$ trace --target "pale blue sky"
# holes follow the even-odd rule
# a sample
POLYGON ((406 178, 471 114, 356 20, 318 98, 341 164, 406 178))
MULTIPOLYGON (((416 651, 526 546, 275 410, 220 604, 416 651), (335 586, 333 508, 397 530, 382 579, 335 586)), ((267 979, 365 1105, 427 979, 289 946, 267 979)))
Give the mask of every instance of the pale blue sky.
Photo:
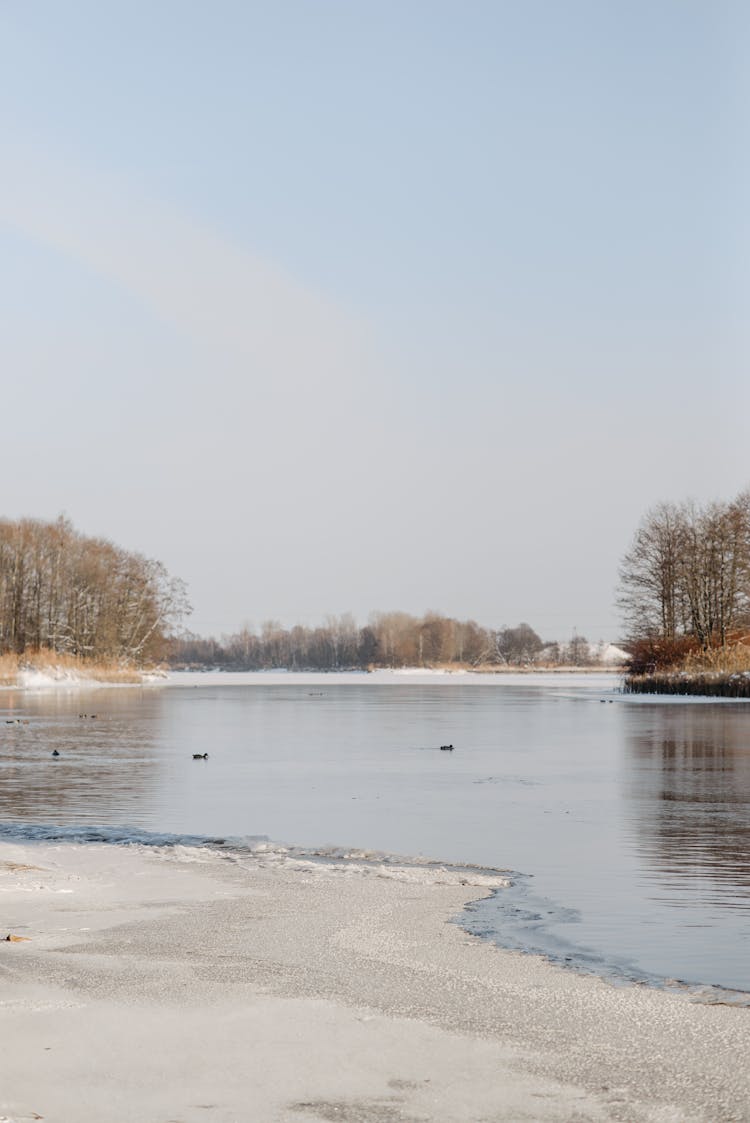
POLYGON ((595 639, 619 634, 614 599, 617 564, 644 509, 662 499, 729 497, 750 484, 747 378, 749 7, 725 2, 328 2, 40 2, 0 4, 0 226, 4 433, 0 447, 5 515, 52 518, 64 510, 79 528, 160 558, 190 584, 196 631, 218 633, 269 618, 310 623, 349 610, 363 622, 371 609, 437 610, 495 625, 527 620, 546 637, 566 638, 574 627, 595 639))

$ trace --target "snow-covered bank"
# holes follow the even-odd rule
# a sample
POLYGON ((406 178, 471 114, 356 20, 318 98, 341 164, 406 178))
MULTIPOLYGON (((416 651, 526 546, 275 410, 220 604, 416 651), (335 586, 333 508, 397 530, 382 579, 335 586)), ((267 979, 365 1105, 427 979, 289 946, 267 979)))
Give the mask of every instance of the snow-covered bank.
POLYGON ((161 685, 166 684, 167 676, 162 672, 122 672, 108 676, 108 672, 101 672, 98 677, 94 667, 90 674, 83 668, 51 665, 43 668, 37 667, 20 667, 16 675, 16 682, 3 683, 4 690, 41 691, 89 691, 99 687, 161 685))
POLYGON ((638 987, 618 988, 482 942, 447 921, 486 889, 422 878, 381 878, 328 867, 276 865, 194 849, 1 843, 0 882, 4 930, 25 940, 0 943, 4 976, 0 1020, 4 1058, 0 1112, 6 1119, 121 1123, 134 1119, 291 1121, 416 1119, 429 1123, 589 1120, 640 1123, 712 1123, 750 1118, 750 1076, 741 1059, 750 1049, 750 1010, 692 1003, 686 998, 638 987))

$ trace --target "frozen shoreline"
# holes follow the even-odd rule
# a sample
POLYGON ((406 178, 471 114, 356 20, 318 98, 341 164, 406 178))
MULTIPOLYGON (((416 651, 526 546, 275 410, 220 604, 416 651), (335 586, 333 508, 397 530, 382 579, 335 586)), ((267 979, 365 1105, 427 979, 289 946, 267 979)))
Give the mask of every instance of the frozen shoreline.
POLYGON ((0 691, 8 692, 15 691, 46 693, 128 688, 222 686, 314 685, 318 686, 347 685, 442 685, 446 684, 513 685, 553 684, 557 687, 586 684, 590 688, 612 690, 621 682, 621 673, 617 670, 602 668, 527 670, 499 670, 493 673, 409 668, 371 671, 209 671, 186 671, 140 672, 137 681, 120 682, 92 678, 64 669, 49 668, 45 670, 33 669, 19 671, 16 682, 0 684, 0 691))
POLYGON ((32 668, 18 670, 16 681, 0 683, 0 692, 20 691, 33 693, 38 692, 46 693, 60 691, 82 691, 108 689, 139 688, 150 686, 164 685, 168 679, 166 674, 151 672, 138 672, 138 678, 131 681, 120 681, 103 678, 88 677, 80 672, 64 668, 49 667, 45 669, 32 668))
POLYGON ((636 987, 619 988, 477 940, 447 921, 489 889, 426 877, 380 877, 376 871, 295 863, 268 865, 246 856, 195 849, 0 843, 0 897, 4 929, 29 940, 2 944, 4 1077, 0 1091, 0 1115, 19 1122, 38 1115, 53 1123, 146 1120, 287 1121, 344 1120, 367 1123, 544 1120, 712 1121, 750 1119, 750 1078, 741 1059, 750 1049, 750 1010, 697 1003, 682 996, 636 987))
POLYGON ((502 670, 494 673, 403 668, 397 670, 322 672, 274 671, 239 672, 225 671, 172 671, 161 674, 145 673, 140 681, 119 683, 62 675, 58 677, 40 672, 24 672, 17 683, 0 685, 0 693, 68 693, 117 689, 135 689, 255 686, 291 686, 324 688, 335 686, 421 686, 546 687, 558 690, 574 688, 605 694, 607 698, 630 705, 677 704, 747 704, 748 698, 691 694, 623 693, 623 672, 610 669, 582 668, 576 671, 569 668, 525 671, 502 670))
POLYGON ((403 668, 395 670, 310 672, 290 671, 169 671, 164 685, 177 687, 251 685, 314 685, 323 687, 337 685, 401 685, 405 686, 434 685, 530 686, 543 684, 557 688, 575 685, 593 689, 612 690, 621 682, 621 673, 609 669, 502 671, 496 673, 432 670, 421 668, 403 668))

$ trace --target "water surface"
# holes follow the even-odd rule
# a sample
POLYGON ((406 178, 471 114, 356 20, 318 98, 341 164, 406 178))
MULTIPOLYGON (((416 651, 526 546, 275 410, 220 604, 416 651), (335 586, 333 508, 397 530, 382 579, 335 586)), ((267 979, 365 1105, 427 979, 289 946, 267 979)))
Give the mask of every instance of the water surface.
POLYGON ((354 847, 513 870, 515 886, 474 908, 468 925, 502 942, 623 977, 665 979, 750 989, 750 704, 647 700, 619 695, 614 677, 503 676, 498 678, 350 676, 183 676, 164 687, 65 692, 6 691, 0 697, 0 816, 6 830, 106 827, 204 837, 259 837, 315 849, 354 847))

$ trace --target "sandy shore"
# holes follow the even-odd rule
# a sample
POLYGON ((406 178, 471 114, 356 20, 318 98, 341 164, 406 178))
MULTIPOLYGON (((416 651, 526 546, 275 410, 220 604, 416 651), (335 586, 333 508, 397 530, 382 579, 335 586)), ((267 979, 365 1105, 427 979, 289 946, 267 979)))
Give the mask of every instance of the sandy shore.
POLYGON ((485 944, 447 921, 485 890, 439 874, 391 871, 391 875, 216 855, 208 851, 1 843, 0 853, 0 926, 27 941, 0 943, 0 1120, 44 1119, 53 1123, 312 1123, 319 1120, 352 1123, 499 1123, 503 1121, 691 1121, 750 1120, 750 1009, 705 1004, 684 996, 637 987, 621 988, 485 944))

